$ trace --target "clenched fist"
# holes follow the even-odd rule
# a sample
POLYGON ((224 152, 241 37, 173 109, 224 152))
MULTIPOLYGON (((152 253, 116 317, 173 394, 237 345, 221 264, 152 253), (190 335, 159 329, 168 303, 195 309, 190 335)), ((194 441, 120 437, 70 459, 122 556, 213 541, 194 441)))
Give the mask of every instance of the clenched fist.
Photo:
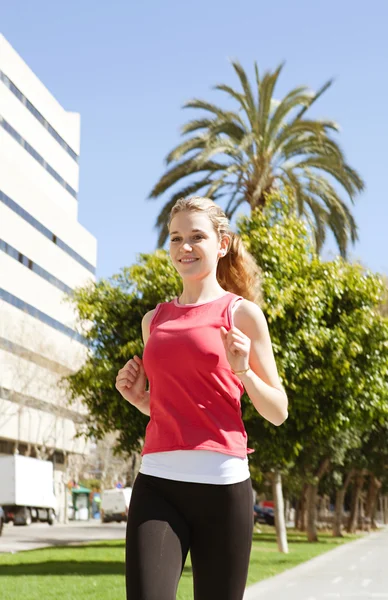
POLYGON ((135 405, 139 404, 143 400, 146 389, 146 376, 142 361, 136 354, 135 356, 126 363, 123 368, 119 370, 116 379, 115 387, 126 400, 132 404, 135 405))

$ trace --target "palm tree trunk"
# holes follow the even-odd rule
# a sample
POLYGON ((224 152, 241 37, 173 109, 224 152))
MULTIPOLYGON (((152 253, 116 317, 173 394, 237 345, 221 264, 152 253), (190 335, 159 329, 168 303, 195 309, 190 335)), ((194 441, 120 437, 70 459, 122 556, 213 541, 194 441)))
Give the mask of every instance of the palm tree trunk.
POLYGON ((275 522, 277 541, 279 551, 283 553, 288 553, 287 533, 286 529, 284 505, 281 474, 279 471, 275 471, 272 481, 273 489, 273 495, 275 502, 275 522))

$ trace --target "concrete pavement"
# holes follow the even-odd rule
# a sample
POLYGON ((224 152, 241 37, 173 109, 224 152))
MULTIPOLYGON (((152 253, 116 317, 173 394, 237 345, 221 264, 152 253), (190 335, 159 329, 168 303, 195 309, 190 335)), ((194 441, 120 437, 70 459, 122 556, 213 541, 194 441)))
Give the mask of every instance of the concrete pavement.
POLYGON ((244 600, 261 600, 271 598, 271 600, 329 600, 342 599, 346 600, 371 599, 388 600, 388 527, 378 532, 369 534, 357 541, 348 543, 274 577, 248 587, 244 596, 244 600))
POLYGON ((4 525, 3 533, 0 537, 0 553, 9 552, 17 552, 25 550, 29 550, 51 546, 57 546, 77 544, 85 542, 115 539, 125 539, 126 523, 111 523, 103 524, 98 520, 85 522, 77 521, 73 521, 66 525, 62 524, 57 524, 50 526, 46 523, 34 523, 29 526, 15 526, 8 524, 4 525))

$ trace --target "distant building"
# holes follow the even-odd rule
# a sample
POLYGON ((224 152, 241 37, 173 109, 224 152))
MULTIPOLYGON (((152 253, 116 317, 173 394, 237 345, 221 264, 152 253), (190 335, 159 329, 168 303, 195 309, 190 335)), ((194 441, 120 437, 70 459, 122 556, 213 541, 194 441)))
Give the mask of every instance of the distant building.
POLYGON ((79 368, 86 355, 85 341, 76 328, 75 316, 72 306, 63 300, 74 288, 95 279, 97 240, 77 221, 78 207, 77 195, 79 174, 80 116, 63 108, 5 39, 0 34, 0 454, 21 453, 53 460, 55 472, 55 491, 60 503, 60 519, 64 517, 66 472, 69 457, 76 460, 88 450, 85 442, 74 437, 84 421, 85 407, 69 405, 66 393, 59 383, 61 377, 79 368))

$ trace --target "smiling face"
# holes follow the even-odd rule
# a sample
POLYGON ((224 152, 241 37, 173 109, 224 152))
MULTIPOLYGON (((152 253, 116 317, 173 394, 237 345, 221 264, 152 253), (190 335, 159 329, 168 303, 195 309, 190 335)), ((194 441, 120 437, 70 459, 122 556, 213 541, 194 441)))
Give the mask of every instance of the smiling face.
POLYGON ((215 230, 211 221, 205 212, 192 211, 182 211, 176 214, 173 218, 170 225, 170 255, 174 266, 182 278, 197 279, 204 278, 212 272, 216 273, 218 259, 226 253, 229 239, 226 235, 220 240, 218 234, 215 230))

